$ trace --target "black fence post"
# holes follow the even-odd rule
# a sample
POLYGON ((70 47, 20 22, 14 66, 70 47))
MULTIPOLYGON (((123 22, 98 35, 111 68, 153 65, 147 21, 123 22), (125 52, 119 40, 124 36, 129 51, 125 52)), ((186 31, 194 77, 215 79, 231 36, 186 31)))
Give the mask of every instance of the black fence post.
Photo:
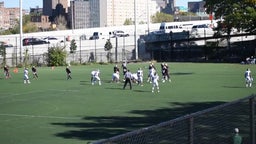
POLYGON ((194 144, 194 118, 192 115, 189 119, 189 144, 194 144))
POLYGON ((256 140, 255 142, 255 114, 254 116, 255 112, 255 95, 252 95, 254 96, 250 98, 250 139, 251 143, 250 141, 251 144, 255 144, 256 140))
POLYGON ((117 64, 117 55, 118 49, 117 51, 118 45, 118 37, 116 35, 116 41, 115 54, 115 61, 117 64))
POLYGON ((170 43, 170 47, 171 51, 170 49, 171 53, 171 57, 170 55, 171 58, 170 59, 171 61, 174 60, 173 55, 173 34, 171 30, 170 33, 170 39, 171 39, 170 43))

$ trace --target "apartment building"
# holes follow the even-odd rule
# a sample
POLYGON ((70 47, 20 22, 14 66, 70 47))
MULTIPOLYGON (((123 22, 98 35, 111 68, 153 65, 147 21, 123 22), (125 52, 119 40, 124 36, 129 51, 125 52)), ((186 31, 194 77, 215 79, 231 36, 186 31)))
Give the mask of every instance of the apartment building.
POLYGON ((31 22, 35 24, 37 27, 43 31, 49 29, 51 25, 50 21, 49 20, 49 16, 47 16, 43 15, 43 9, 38 7, 34 8, 30 8, 31 22))
POLYGON ((136 4, 134 3, 135 1, 133 0, 126 1, 122 0, 92 0, 94 1, 90 1, 90 9, 91 13, 92 26, 96 26, 99 21, 99 27, 114 26, 119 26, 123 25, 126 19, 128 19, 134 22, 134 21, 135 9, 136 11, 136 19, 137 23, 146 23, 148 22, 148 18, 161 10, 161 5, 165 4, 163 0, 136 0, 136 4))
MULTIPOLYGON (((79 28, 102 27, 117 26, 123 26, 126 19, 130 20, 134 22, 135 7, 134 6, 134 0, 129 1, 119 0, 75 0, 71 2, 71 8, 69 8, 69 17, 68 19, 73 27, 75 29, 79 28)), ((166 6, 166 2, 163 0, 136 0, 136 17, 137 23, 146 23, 148 22, 148 18, 161 10, 161 7, 166 6)))
POLYGON ((188 8, 190 12, 197 13, 205 13, 205 7, 204 9, 205 1, 199 1, 197 2, 188 2, 188 8))
POLYGON ((81 0, 77 0, 75 1, 71 1, 69 9, 69 15, 68 17, 70 25, 73 29, 77 29, 86 28, 90 27, 90 8, 89 1, 81 0))
MULTIPOLYGON (((77 29, 82 28, 101 27, 118 26, 122 26, 126 20, 135 21, 135 14, 136 16, 136 23, 150 23, 150 17, 160 11, 168 5, 169 1, 174 1, 172 0, 111 0, 57 0, 43 0, 43 4, 42 12, 42 16, 34 15, 31 20, 38 25, 40 24, 37 22, 43 22, 47 23, 52 22, 54 23, 55 18, 60 15, 64 16, 66 19, 70 28, 74 28, 77 29), (136 14, 134 13, 136 9, 136 14)), ((3 1, 0 5, 0 24, 2 28, 9 28, 19 16, 19 8, 8 9, 4 8, 4 4, 3 1)), ((39 27, 46 27, 44 26, 40 25, 39 27)))
MULTIPOLYGON (((6 29, 12 28, 17 24, 17 20, 18 20, 20 15, 19 12, 19 8, 5 8, 4 3, 5 2, 0 2, 0 28, 5 30, 6 29)), ((26 11, 23 11, 23 15, 25 12, 26 11)))
POLYGON ((57 9, 55 8, 59 5, 61 5, 61 7, 63 7, 65 13, 68 13, 68 9, 70 6, 70 0, 43 0, 43 15, 49 16, 49 17, 53 16, 54 12, 53 11, 57 9))

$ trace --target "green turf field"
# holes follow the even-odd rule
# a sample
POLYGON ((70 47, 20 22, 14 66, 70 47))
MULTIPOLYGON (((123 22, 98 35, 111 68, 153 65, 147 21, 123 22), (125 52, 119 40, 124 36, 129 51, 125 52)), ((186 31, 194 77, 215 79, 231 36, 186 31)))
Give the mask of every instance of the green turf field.
MULTIPOLYGON (((250 95, 256 92, 255 87, 251 88, 245 88, 244 79, 244 71, 249 67, 254 75, 256 71, 256 65, 224 64, 175 63, 169 63, 172 82, 160 83, 160 93, 151 93, 151 83, 145 83, 143 87, 134 84, 132 90, 127 89, 123 91, 123 83, 110 83, 112 75, 114 64, 100 65, 71 66, 73 80, 66 80, 65 67, 57 67, 53 70, 47 67, 38 67, 39 80, 35 80, 31 79, 31 84, 23 84, 23 69, 19 69, 18 74, 11 72, 12 78, 6 80, 2 73, 0 81, 0 143, 7 144, 82 144, 118 135, 130 131, 160 123, 183 115, 201 110, 230 101, 250 95), (90 72, 99 68, 101 72, 102 86, 96 85, 92 86, 90 83, 90 72)), ((148 63, 130 63, 127 67, 134 73, 140 66, 144 71, 144 80, 146 80, 148 63)), ((157 69, 160 70, 160 64, 156 64, 157 69)), ((30 78, 32 78, 32 74, 30 70, 30 78)))

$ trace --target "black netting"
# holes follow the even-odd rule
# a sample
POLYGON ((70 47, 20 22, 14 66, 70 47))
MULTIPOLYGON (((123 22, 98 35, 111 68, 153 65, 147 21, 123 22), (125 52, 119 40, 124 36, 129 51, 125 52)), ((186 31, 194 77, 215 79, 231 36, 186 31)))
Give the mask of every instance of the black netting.
POLYGON ((255 118, 255 110, 256 106, 254 100, 255 102, 255 95, 249 97, 208 109, 182 117, 155 125, 153 126, 141 129, 121 135, 104 140, 98 141, 94 144, 157 144, 219 144, 225 144, 232 143, 232 137, 235 128, 239 128, 241 134, 243 138, 243 143, 251 143, 252 138, 255 139, 255 130, 252 135, 251 126, 256 125, 256 120, 251 118, 255 118))
POLYGON ((249 126, 250 122, 249 116, 250 114, 249 103, 248 101, 246 102, 240 102, 230 105, 224 107, 219 109, 213 110, 201 115, 195 116, 194 125, 194 143, 199 144, 205 144, 203 143, 212 144, 224 144, 231 143, 233 131, 237 126, 240 130, 242 135, 243 132, 248 133, 248 131, 244 131, 249 129, 250 125, 249 126))

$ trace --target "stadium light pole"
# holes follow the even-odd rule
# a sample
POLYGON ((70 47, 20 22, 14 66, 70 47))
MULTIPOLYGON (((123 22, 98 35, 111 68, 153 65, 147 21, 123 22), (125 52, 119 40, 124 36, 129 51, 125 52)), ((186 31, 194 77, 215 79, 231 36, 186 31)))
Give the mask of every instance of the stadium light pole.
POLYGON ((149 15, 149 0, 147 0, 147 20, 148 34, 149 34, 150 29, 149 24, 150 20, 149 15))
POLYGON ((20 63, 22 63, 22 54, 23 46, 22 42, 23 32, 23 27, 22 23, 23 19, 22 16, 23 18, 22 9, 22 0, 19 0, 20 4, 19 2, 20 8, 20 63))
POLYGON ((135 28, 134 33, 134 37, 135 51, 135 59, 137 60, 138 59, 138 55, 137 40, 137 27, 136 12, 136 0, 134 0, 134 30, 135 28))
POLYGON ((71 17, 72 25, 72 34, 74 34, 74 6, 75 2, 73 1, 70 2, 72 3, 71 10, 71 15, 72 19, 71 17))
POLYGON ((95 53, 94 56, 95 54, 94 61, 95 63, 96 61, 96 37, 94 40, 95 44, 94 42, 95 47, 94 52, 95 53))

